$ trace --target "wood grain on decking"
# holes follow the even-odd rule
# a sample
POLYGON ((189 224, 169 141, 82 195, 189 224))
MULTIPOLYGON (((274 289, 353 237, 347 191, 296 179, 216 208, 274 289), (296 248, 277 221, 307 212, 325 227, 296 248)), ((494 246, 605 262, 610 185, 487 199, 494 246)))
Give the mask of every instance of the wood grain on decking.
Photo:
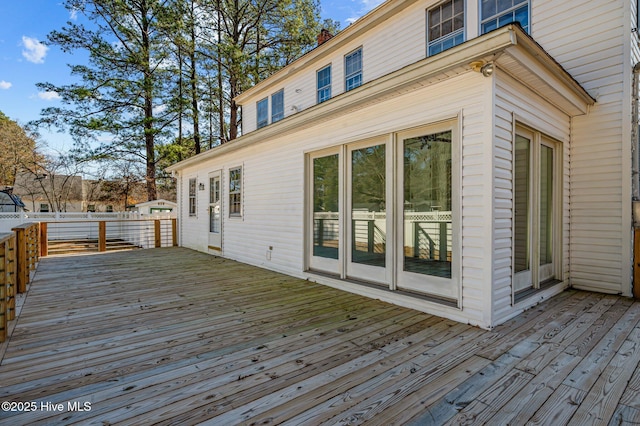
POLYGON ((282 424, 417 424, 629 424, 640 421, 640 303, 610 295, 568 291, 528 311, 491 332, 265 270, 181 248, 170 248, 81 256, 42 258, 0 367, 0 401, 35 402, 36 412, 0 411, 0 425, 55 424, 282 424), (72 411, 68 404, 90 403, 90 410, 72 411), (61 412, 50 409, 58 404, 64 404, 61 412))

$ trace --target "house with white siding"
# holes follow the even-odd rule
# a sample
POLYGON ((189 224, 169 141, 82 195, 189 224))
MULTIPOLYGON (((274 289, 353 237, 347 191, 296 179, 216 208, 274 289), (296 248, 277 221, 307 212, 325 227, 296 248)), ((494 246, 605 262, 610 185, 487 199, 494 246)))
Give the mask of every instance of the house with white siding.
POLYGON ((633 200, 637 195, 637 135, 639 51, 635 0, 389 0, 274 75, 236 97, 242 108, 242 137, 169 167, 177 181, 180 245, 489 329, 569 287, 632 296, 633 200))

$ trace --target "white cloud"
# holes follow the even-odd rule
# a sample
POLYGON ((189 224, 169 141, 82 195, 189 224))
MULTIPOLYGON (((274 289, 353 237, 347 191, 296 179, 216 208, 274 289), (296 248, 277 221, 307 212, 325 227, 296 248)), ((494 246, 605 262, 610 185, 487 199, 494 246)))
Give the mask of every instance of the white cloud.
POLYGON ((38 95, 39 98, 47 101, 56 100, 61 98, 59 94, 57 92, 53 91, 48 91, 44 92, 39 92, 38 95))
POLYGON ((1 82, 0 80, 0 89, 6 90, 12 87, 12 83, 2 80, 1 82))
POLYGON ((367 13, 381 4, 385 0, 359 0, 357 2, 359 6, 357 11, 352 12, 351 17, 344 19, 349 24, 351 24, 367 13))
POLYGON ((22 39, 22 44, 24 47, 22 54, 25 59, 30 62, 38 64, 43 62, 49 48, 38 40, 34 38, 23 36, 22 39))
POLYGON ((68 17, 72 20, 77 20, 78 10, 79 9, 73 9, 70 12, 70 16, 68 17))

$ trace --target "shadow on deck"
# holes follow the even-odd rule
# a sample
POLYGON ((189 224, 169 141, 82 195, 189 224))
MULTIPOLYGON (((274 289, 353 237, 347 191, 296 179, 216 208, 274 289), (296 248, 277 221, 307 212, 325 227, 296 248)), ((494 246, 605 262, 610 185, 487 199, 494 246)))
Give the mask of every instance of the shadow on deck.
POLYGON ((250 266, 181 248, 167 248, 42 259, 0 366, 0 401, 11 401, 0 412, 0 424, 192 424, 203 422, 215 425, 244 424, 492 424, 626 424, 640 421, 640 304, 626 298, 568 290, 490 332, 250 266))

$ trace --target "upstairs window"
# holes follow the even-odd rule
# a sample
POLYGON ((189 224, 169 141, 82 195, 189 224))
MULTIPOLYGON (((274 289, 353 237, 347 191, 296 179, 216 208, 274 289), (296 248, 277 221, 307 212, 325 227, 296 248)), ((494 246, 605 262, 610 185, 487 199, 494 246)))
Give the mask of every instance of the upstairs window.
POLYGON ((529 0, 481 0, 481 33, 483 34, 510 23, 518 22, 527 33, 529 33, 529 0))
POLYGON ((268 124, 268 97, 257 102, 257 129, 262 128, 268 124))
POLYGON ((345 56, 345 92, 356 88, 362 85, 362 48, 360 48, 355 51, 345 56))
POLYGON ((271 95, 271 105, 272 111, 271 118, 271 122, 274 123, 283 119, 284 117, 284 91, 283 89, 271 95))
POLYGON ((321 103, 331 98, 331 64, 322 69, 317 72, 317 103, 321 103))
POLYGON ((428 56, 434 55, 464 42, 464 0, 448 0, 433 8, 428 11, 428 56))

